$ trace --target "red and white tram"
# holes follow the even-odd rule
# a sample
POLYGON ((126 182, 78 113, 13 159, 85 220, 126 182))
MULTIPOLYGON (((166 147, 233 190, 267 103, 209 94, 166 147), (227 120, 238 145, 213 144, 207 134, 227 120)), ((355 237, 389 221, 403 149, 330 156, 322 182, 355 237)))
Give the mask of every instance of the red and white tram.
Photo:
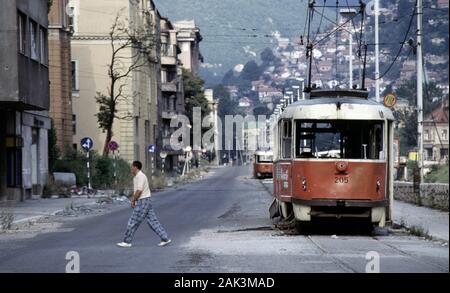
POLYGON ((254 177, 259 179, 262 178, 272 178, 273 174, 273 151, 264 151, 260 150, 255 152, 254 157, 254 177))
POLYGON ((317 217, 337 217, 366 218, 376 225, 383 227, 392 217, 393 189, 393 134, 394 118, 391 110, 380 104, 368 99, 368 92, 359 90, 312 90, 309 99, 299 101, 288 106, 278 118, 274 131, 274 202, 270 208, 271 216, 279 213, 286 218, 293 216, 300 223, 308 222, 317 217))

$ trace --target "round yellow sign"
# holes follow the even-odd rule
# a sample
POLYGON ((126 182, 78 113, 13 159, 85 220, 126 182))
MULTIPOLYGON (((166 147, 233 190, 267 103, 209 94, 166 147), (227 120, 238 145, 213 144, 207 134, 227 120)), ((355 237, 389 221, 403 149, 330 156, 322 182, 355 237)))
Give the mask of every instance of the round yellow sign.
POLYGON ((394 107, 397 101, 397 96, 395 94, 391 93, 389 94, 387 94, 384 98, 384 104, 385 106, 390 108, 394 107))

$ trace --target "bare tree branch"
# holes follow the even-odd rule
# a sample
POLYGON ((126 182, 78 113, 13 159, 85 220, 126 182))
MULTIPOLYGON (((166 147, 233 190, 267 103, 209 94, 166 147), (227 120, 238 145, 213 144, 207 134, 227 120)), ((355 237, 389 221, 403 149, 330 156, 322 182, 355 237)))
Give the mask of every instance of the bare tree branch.
POLYGON ((125 9, 121 9, 114 18, 108 35, 110 40, 111 58, 108 68, 109 85, 106 90, 108 94, 97 93, 95 98, 99 106, 99 112, 96 114, 100 128, 106 133, 103 155, 108 155, 109 152, 108 145, 114 135, 112 131, 115 119, 124 120, 130 120, 134 118, 133 113, 128 112, 124 116, 123 113, 118 114, 118 107, 119 103, 124 103, 131 106, 140 93, 128 93, 125 89, 128 83, 127 79, 132 78, 134 73, 142 73, 149 77, 148 72, 145 68, 150 68, 150 63, 156 59, 151 56, 156 44, 156 38, 152 33, 151 24, 148 18, 144 21, 144 25, 140 27, 133 27, 136 25, 123 16, 125 9))

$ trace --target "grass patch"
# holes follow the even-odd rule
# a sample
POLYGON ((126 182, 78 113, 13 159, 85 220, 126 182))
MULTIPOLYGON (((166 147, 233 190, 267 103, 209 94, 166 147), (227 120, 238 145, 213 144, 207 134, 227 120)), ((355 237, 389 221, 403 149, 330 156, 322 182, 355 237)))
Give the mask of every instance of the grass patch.
POLYGON ((418 237, 422 237, 427 239, 431 239, 433 238, 429 235, 429 231, 421 226, 418 226, 414 225, 408 228, 407 229, 411 235, 417 236, 418 237))
POLYGON ((421 226, 416 225, 408 226, 405 220, 403 218, 399 221, 401 222, 393 228, 400 229, 404 229, 411 235, 431 240, 433 239, 428 230, 421 226))
POLYGON ((445 165, 434 165, 432 168, 431 172, 426 175, 425 178, 425 182, 430 183, 449 183, 449 165, 447 164, 445 165))

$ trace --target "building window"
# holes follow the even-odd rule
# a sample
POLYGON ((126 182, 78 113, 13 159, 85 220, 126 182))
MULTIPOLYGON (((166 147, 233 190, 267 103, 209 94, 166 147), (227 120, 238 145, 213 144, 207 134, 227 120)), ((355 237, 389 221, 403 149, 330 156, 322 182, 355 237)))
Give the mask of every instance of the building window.
POLYGON ((442 140, 448 140, 448 131, 445 129, 443 129, 442 132, 442 140))
POLYGON ((176 112, 177 108, 177 100, 175 96, 172 100, 172 111, 176 112))
POLYGON ((19 12, 18 13, 18 39, 18 49, 20 53, 25 54, 26 54, 26 44, 27 32, 26 17, 23 13, 19 12))
POLYGON ((72 61, 71 64, 71 69, 72 87, 72 91, 79 91, 78 82, 78 61, 72 61))
POLYGON ((424 130, 424 139, 426 140, 430 140, 430 131, 428 130, 424 130))
POLYGON ((72 132, 74 136, 76 133, 76 115, 72 115, 72 132))
POLYGON ((40 49, 41 63, 47 65, 48 65, 48 45, 47 30, 43 28, 40 28, 40 49))
POLYGON ((73 33, 79 32, 78 31, 78 12, 76 8, 77 7, 72 6, 71 5, 67 11, 69 11, 68 19, 68 23, 70 31, 73 33))
POLYGON ((443 148, 441 149, 440 150, 440 158, 443 159, 448 159, 448 149, 443 148))
POLYGON ((38 55, 38 44, 37 27, 37 23, 31 20, 30 20, 29 24, 30 38, 30 44, 31 54, 31 58, 35 60, 38 60, 39 56, 38 55))
POLYGON ((61 24, 63 28, 65 28, 67 27, 67 23, 68 13, 66 11, 67 1, 65 0, 60 0, 59 3, 60 1, 59 7, 60 5, 61 24))
POLYGON ((425 151, 425 160, 434 160, 433 155, 433 149, 431 148, 426 148, 425 151))

